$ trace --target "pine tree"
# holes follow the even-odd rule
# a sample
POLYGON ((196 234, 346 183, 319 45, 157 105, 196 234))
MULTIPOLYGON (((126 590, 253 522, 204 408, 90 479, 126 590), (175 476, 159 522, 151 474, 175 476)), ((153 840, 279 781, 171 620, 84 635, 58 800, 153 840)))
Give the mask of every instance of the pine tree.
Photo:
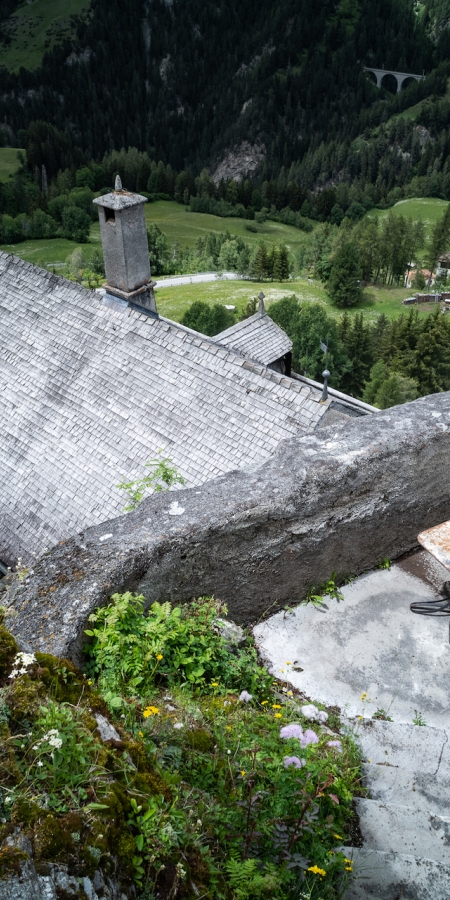
POLYGON ((273 277, 275 281, 284 281, 288 279, 290 274, 288 252, 285 245, 280 245, 275 255, 275 259, 273 271, 273 277))
POLYGON ((261 281, 268 277, 269 262, 268 258, 267 249, 265 243, 261 241, 251 261, 251 273, 257 280, 261 281))
POLYGON ((342 329, 342 322, 339 330, 346 353, 352 363, 351 371, 345 374, 342 384, 344 390, 359 397, 362 395, 365 383, 368 379, 371 367, 374 361, 373 354, 371 327, 365 324, 362 312, 354 316, 351 327, 347 327, 344 335, 342 329))
POLYGON ((352 306, 360 300, 362 291, 359 283, 360 273, 360 267, 357 247, 352 243, 346 243, 335 252, 329 279, 326 288, 327 292, 336 306, 343 308, 352 306))

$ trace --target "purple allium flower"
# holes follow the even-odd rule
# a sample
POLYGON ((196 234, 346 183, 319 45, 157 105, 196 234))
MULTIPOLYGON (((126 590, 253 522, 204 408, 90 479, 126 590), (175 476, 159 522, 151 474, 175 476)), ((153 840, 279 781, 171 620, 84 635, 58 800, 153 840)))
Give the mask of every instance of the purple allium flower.
POLYGON ((340 753, 342 750, 342 745, 340 740, 334 740, 327 742, 327 747, 332 747, 336 748, 340 753))
POLYGON ((252 700, 252 695, 245 690, 243 690, 239 696, 239 700, 247 703, 252 700))
POLYGON ((302 740, 304 736, 303 731, 301 725, 294 723, 290 724, 282 727, 280 731, 280 737, 284 739, 296 738, 302 740))
POLYGON ((311 729, 307 729, 300 740, 301 746, 305 747, 309 745, 318 743, 319 738, 311 729))
POLYGON ((306 763, 306 759, 300 759, 296 756, 288 756, 284 758, 284 763, 285 769, 292 765, 297 769, 303 767, 306 763))

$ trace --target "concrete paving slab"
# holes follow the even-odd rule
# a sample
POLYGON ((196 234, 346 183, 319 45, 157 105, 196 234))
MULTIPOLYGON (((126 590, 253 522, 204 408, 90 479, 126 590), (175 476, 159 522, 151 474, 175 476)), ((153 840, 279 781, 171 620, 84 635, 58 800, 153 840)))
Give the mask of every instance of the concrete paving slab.
POLYGON ((393 852, 375 851, 362 848, 345 848, 346 855, 354 861, 355 878, 345 896, 345 900, 398 900, 448 900, 450 896, 450 867, 436 861, 393 852))
POLYGON ((437 728, 416 726, 408 724, 369 719, 361 721, 357 719, 348 720, 344 718, 343 723, 345 729, 352 733, 360 747, 365 761, 369 760, 374 765, 392 766, 415 773, 446 776, 450 776, 450 744, 447 732, 437 728))
POLYGON ((439 585, 448 578, 448 571, 423 550, 393 565, 390 570, 375 570, 361 577, 342 589, 344 601, 327 598, 325 606, 317 610, 311 605, 299 606, 291 612, 280 612, 255 627, 254 634, 260 651, 274 675, 282 678, 309 697, 340 708, 345 714, 370 716, 379 708, 386 709, 396 722, 411 722, 417 709, 428 724, 440 727, 450 726, 450 699, 448 692, 450 673, 449 619, 418 616, 410 612, 409 603, 438 598, 439 585), (359 699, 364 691, 369 698, 364 702, 359 699))
POLYGON ((355 802, 366 849, 385 850, 388 846, 390 851, 415 856, 421 856, 448 864, 450 857, 450 819, 423 812, 412 807, 389 803, 380 803, 379 801, 357 798, 355 802))
POLYGON ((362 767, 365 787, 370 791, 370 799, 382 802, 413 806, 424 813, 432 813, 446 817, 450 811, 450 777, 424 773, 416 773, 404 770, 399 767, 386 764, 371 765, 366 763, 362 767))

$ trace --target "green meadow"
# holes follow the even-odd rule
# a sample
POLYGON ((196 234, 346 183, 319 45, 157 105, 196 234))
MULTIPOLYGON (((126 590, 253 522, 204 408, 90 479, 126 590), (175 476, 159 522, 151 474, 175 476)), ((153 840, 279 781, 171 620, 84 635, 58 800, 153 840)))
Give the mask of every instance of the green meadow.
POLYGON ((222 218, 207 214, 190 212, 186 207, 173 201, 158 201, 145 204, 146 221, 156 223, 166 235, 170 242, 178 241, 182 247, 194 246, 199 237, 205 237, 208 232, 223 233, 227 231, 241 237, 251 245, 255 245, 263 239, 268 245, 284 243, 292 253, 305 244, 308 239, 308 235, 294 227, 270 221, 260 224, 235 217, 229 218, 222 218), (246 223, 256 228, 256 232, 247 230, 246 223))
POLYGON ((57 272, 65 267, 68 258, 77 247, 81 247, 87 255, 95 249, 100 247, 100 232, 98 223, 94 223, 91 228, 90 240, 89 244, 81 244, 61 238, 30 240, 19 243, 1 245, 0 249, 6 252, 11 253, 25 260, 34 264, 57 272))
POLYGON ((427 237, 432 227, 448 205, 448 201, 435 198, 410 198, 396 203, 393 207, 384 210, 378 209, 372 209, 366 214, 368 218, 375 219, 373 218, 383 219, 391 213, 415 220, 420 220, 424 223, 427 237))
POLYGON ((26 151, 15 148, 5 147, 0 149, 0 182, 5 183, 18 171, 20 164, 17 155, 19 152, 24 153, 26 151))
MULTIPOLYGON (((325 305, 331 314, 339 317, 343 312, 333 307, 321 282, 315 279, 311 285, 306 277, 297 277, 291 281, 282 283, 270 282, 259 283, 247 280, 225 281, 168 287, 164 287, 164 279, 160 279, 156 294, 158 308, 161 314, 176 321, 180 320, 190 305, 197 300, 213 304, 218 303, 235 305, 239 314, 250 299, 263 290, 268 305, 286 295, 294 293, 301 299, 325 305)), ((194 246, 199 237, 203 237, 210 231, 237 234, 253 245, 263 240, 269 245, 284 242, 293 253, 308 240, 308 235, 290 226, 269 222, 257 226, 257 233, 247 231, 244 220, 237 218, 226 219, 204 214, 192 213, 173 201, 158 201, 146 204, 145 209, 147 221, 157 223, 170 242, 178 241, 181 246, 194 246)), ((2 246, 1 249, 41 266, 57 272, 64 269, 68 256, 79 246, 87 253, 100 246, 99 223, 92 223, 89 244, 82 245, 63 239, 37 240, 2 246)), ((410 294, 412 290, 369 286, 364 293, 364 298, 358 307, 349 310, 351 315, 360 310, 365 317, 372 320, 381 312, 393 319, 405 311, 401 301, 410 294)), ((447 202, 436 199, 421 199, 413 198, 396 204, 391 210, 371 210, 367 216, 382 218, 391 212, 423 220, 428 230, 442 213, 447 202)), ((425 304, 420 314, 426 314, 431 308, 425 304)), ((4 151, 0 150, 0 165, 4 151)))
MULTIPOLYGON (((328 312, 338 318, 342 315, 342 311, 333 306, 321 282, 315 280, 311 285, 306 277, 281 283, 273 282, 258 282, 247 280, 224 281, 168 287, 164 288, 164 281, 160 281, 155 293, 158 309, 161 314, 175 321, 180 321, 186 311, 193 302, 200 301, 212 304, 228 304, 236 306, 238 314, 242 311, 248 301, 262 290, 265 295, 265 303, 268 308, 272 302, 293 293, 301 300, 318 303, 326 306, 328 312)), ((400 301, 411 294, 410 289, 371 287, 366 290, 363 301, 349 311, 350 316, 360 311, 369 320, 375 319, 379 313, 383 313, 390 318, 398 317, 405 308, 400 301)), ((424 306, 424 315, 429 311, 429 306, 424 306)))
POLYGON ((25 3, 11 15, 6 24, 8 33, 11 38, 11 43, 6 46, 2 46, 0 50, 0 64, 6 67, 9 71, 18 72, 22 66, 28 70, 34 70, 40 65, 45 52, 53 47, 56 42, 75 33, 70 17, 74 15, 79 15, 90 7, 90 0, 34 0, 33 4, 25 3))

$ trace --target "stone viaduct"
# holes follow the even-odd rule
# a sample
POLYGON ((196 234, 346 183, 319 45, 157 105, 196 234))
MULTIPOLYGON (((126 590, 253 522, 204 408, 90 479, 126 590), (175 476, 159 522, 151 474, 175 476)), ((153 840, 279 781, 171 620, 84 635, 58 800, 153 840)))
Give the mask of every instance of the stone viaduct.
POLYGON ((404 83, 409 79, 413 79, 420 82, 425 76, 411 73, 406 73, 369 67, 364 67, 364 72, 369 72, 375 75, 377 88, 381 88, 383 80, 386 75, 390 75, 394 76, 397 82, 397 93, 401 90, 404 83))

